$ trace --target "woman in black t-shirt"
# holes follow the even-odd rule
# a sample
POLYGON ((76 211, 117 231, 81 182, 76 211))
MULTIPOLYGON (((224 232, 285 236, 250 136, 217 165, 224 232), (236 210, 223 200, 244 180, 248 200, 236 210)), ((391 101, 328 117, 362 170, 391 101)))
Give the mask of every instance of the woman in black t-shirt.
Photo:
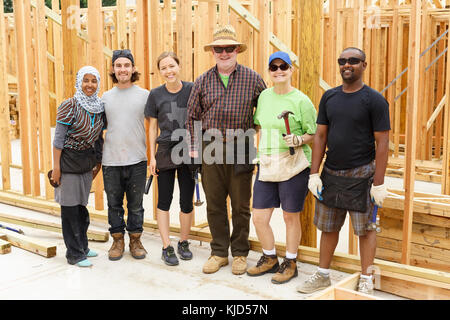
POLYGON ((191 172, 186 164, 175 164, 172 158, 172 148, 181 141, 177 139, 173 140, 171 136, 176 136, 176 129, 184 129, 187 111, 186 106, 193 84, 192 82, 185 82, 180 79, 180 69, 179 60, 174 52, 163 52, 157 60, 157 66, 161 76, 166 83, 151 90, 148 99, 145 110, 145 117, 149 119, 150 171, 153 176, 158 176, 158 191, 157 218, 158 226, 163 243, 162 254, 162 260, 168 265, 178 265, 179 261, 173 248, 170 244, 169 230, 170 224, 170 215, 169 211, 173 196, 175 177, 177 175, 180 193, 180 211, 179 215, 181 231, 177 249, 181 259, 186 260, 192 259, 192 253, 189 249, 188 237, 193 215, 193 196, 195 185, 191 172), (158 143, 158 149, 156 152, 156 143, 158 143), (157 138, 159 126, 160 133, 157 138))

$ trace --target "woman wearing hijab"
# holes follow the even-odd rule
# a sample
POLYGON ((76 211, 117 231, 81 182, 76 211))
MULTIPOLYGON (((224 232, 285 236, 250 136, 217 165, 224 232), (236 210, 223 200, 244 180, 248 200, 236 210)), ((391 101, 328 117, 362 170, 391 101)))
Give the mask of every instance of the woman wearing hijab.
POLYGON ((86 207, 93 180, 101 167, 101 156, 103 140, 102 135, 102 130, 105 126, 104 106, 102 100, 97 96, 100 86, 100 74, 94 67, 86 66, 78 71, 76 81, 76 92, 74 96, 62 102, 57 111, 56 127, 53 145, 53 169, 51 175, 51 182, 55 187, 55 201, 59 203, 61 207, 62 228, 64 241, 67 249, 66 256, 68 263, 82 267, 89 267, 93 264, 86 258, 98 256, 95 252, 88 248, 87 230, 90 222, 89 213, 86 207))

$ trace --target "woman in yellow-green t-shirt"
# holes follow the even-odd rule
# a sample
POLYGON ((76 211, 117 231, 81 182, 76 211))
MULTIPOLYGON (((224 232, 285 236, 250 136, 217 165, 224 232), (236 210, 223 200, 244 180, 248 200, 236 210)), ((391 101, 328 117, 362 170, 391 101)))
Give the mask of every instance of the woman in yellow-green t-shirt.
POLYGON ((287 53, 279 51, 271 55, 269 59, 269 73, 274 86, 263 91, 259 97, 258 104, 253 120, 260 132, 259 153, 260 162, 253 190, 253 221, 258 237, 263 249, 263 254, 256 266, 248 269, 247 274, 251 276, 258 276, 269 272, 275 274, 272 278, 272 282, 277 284, 286 282, 298 275, 296 263, 297 250, 301 237, 301 228, 299 215, 302 210, 308 190, 309 169, 311 161, 311 149, 308 143, 312 142, 316 129, 316 111, 310 99, 300 91, 290 85, 293 72, 292 62, 287 53), (281 207, 283 211, 283 216, 286 226, 286 256, 280 266, 276 255, 274 236, 270 225, 270 221, 274 208, 281 207), (284 111, 290 111, 289 124, 291 134, 287 135, 285 121, 277 117, 284 111), (265 174, 263 170, 275 172, 275 178, 270 179, 262 178, 265 174), (291 156, 289 148, 294 148, 295 154, 291 156), (298 166, 302 159, 304 165, 298 166))

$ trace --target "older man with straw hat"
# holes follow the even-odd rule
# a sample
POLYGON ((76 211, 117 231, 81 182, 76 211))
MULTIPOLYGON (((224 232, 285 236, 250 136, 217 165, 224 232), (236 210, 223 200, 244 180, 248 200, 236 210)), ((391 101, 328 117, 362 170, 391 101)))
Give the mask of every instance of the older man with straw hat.
POLYGON ((203 273, 213 273, 228 264, 229 247, 233 257, 232 272, 237 275, 245 273, 247 266, 246 258, 250 248, 248 238, 249 232, 251 185, 254 166, 249 151, 244 152, 245 161, 239 161, 239 156, 236 152, 243 147, 247 150, 254 148, 253 141, 244 141, 236 136, 236 132, 247 132, 254 127, 253 120, 253 111, 256 106, 259 95, 266 87, 262 77, 249 68, 237 63, 237 55, 247 49, 246 45, 238 41, 234 28, 229 24, 216 29, 213 35, 213 41, 204 47, 204 51, 211 51, 217 64, 196 79, 188 103, 188 114, 186 126, 190 134, 190 156, 195 159, 194 163, 202 163, 202 182, 206 197, 207 205, 207 217, 212 237, 211 246, 211 255, 203 268, 203 273), (194 123, 198 126, 200 122, 202 133, 211 133, 215 139, 202 139, 195 135, 194 123), (214 149, 213 159, 221 158, 224 161, 204 161, 207 157, 206 150, 211 150, 211 146, 207 147, 210 143, 220 147, 214 149), (227 199, 229 195, 232 211, 232 232, 230 237, 230 228, 227 209, 227 199), (234 152, 226 157, 227 149, 234 152), (205 150, 202 156, 201 149, 205 150))

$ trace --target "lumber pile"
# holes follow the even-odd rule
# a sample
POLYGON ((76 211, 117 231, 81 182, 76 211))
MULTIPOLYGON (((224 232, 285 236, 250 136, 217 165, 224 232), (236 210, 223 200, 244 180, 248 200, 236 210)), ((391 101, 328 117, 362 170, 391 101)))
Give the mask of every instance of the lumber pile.
MULTIPOLYGON (((410 264, 416 266, 449 272, 450 270, 450 196, 422 193, 414 193, 413 209, 410 264)), ((401 262, 402 246, 402 240, 405 238, 403 232, 403 225, 404 207, 403 202, 393 197, 388 197, 385 202, 383 208, 379 209, 381 231, 377 236, 377 248, 376 257, 382 259, 395 262, 401 262)), ((404 195, 404 191, 394 191, 400 198, 404 195)))

